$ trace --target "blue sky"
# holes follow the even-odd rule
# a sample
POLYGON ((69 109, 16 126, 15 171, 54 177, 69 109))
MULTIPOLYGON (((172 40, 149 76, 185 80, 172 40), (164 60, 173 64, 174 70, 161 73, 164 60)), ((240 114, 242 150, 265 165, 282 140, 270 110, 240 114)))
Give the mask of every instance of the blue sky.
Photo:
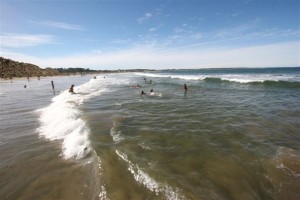
POLYGON ((147 68, 155 69, 176 68, 251 67, 277 67, 300 66, 300 0, 294 0, 136 0, 85 0, 62 0, 0 0, 0 7, 1 33, 0 38, 1 50, 1 56, 19 61, 32 63, 43 67, 82 67, 94 69, 114 69, 147 68))

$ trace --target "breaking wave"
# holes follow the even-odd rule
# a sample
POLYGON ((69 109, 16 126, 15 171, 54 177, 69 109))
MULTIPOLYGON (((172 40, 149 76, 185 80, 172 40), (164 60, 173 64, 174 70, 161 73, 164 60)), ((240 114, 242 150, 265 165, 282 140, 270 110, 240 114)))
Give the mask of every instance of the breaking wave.
POLYGON ((136 165, 131 162, 127 157, 127 155, 117 150, 116 149, 116 154, 123 160, 128 164, 128 169, 131 173, 136 181, 148 188, 150 191, 154 192, 158 195, 160 193, 161 193, 168 199, 172 200, 187 199, 180 193, 180 189, 176 188, 175 190, 171 187, 167 185, 156 181, 145 172, 139 168, 140 167, 136 165))
POLYGON ((247 84, 255 86, 273 87, 286 88, 300 88, 300 79, 297 75, 285 74, 280 75, 276 74, 225 74, 203 75, 199 74, 197 75, 193 75, 185 74, 187 75, 166 74, 144 73, 135 73, 135 75, 140 76, 158 78, 165 78, 178 79, 196 81, 201 81, 209 83, 236 83, 247 84))
POLYGON ((100 95, 101 93, 105 91, 105 87, 100 89, 98 81, 93 79, 88 82, 75 88, 75 94, 72 94, 67 91, 65 91, 60 94, 52 99, 52 103, 47 107, 37 110, 40 114, 39 120, 40 122, 40 126, 38 129, 39 135, 48 139, 52 141, 55 140, 62 140, 62 154, 65 159, 69 159, 72 158, 79 159, 83 158, 91 152, 91 147, 89 137, 90 131, 85 122, 81 117, 82 113, 79 108, 82 103, 94 96, 100 95))

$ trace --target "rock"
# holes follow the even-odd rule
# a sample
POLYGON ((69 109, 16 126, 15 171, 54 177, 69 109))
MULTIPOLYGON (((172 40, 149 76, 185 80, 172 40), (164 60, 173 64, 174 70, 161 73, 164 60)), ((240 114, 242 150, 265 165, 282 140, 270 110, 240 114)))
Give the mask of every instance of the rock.
POLYGON ((0 57, 0 77, 3 78, 23 77, 32 77, 37 76, 35 77, 44 76, 52 76, 61 74, 57 70, 50 68, 42 69, 39 67, 35 65, 27 63, 19 62, 14 61, 6 58, 0 57))

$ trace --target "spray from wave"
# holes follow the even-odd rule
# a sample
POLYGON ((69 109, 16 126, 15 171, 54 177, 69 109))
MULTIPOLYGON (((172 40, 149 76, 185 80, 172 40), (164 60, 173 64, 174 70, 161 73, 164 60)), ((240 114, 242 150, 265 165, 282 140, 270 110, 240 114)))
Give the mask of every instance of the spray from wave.
POLYGON ((88 82, 75 88, 76 94, 72 94, 67 91, 65 91, 52 99, 52 103, 48 107, 38 110, 40 114, 39 120, 41 125, 38 129, 40 136, 44 137, 50 140, 62 140, 62 156, 66 159, 74 158, 79 159, 83 158, 88 155, 92 151, 89 139, 89 135, 90 131, 87 126, 85 122, 81 117, 82 113, 79 108, 82 103, 94 96, 100 95, 101 93, 105 91, 105 87, 100 89, 100 82, 92 79, 88 82))

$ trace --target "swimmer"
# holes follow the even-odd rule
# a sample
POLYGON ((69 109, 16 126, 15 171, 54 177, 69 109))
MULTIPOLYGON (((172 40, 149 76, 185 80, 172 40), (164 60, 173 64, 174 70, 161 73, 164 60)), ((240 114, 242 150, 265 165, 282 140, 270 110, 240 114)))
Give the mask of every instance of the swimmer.
POLYGON ((143 86, 141 86, 138 84, 139 85, 134 85, 130 87, 132 88, 139 88, 143 86))
POLYGON ((145 95, 147 94, 143 91, 142 90, 141 95, 145 95))
POLYGON ((150 95, 153 96, 154 94, 154 90, 152 88, 150 91, 150 95))

